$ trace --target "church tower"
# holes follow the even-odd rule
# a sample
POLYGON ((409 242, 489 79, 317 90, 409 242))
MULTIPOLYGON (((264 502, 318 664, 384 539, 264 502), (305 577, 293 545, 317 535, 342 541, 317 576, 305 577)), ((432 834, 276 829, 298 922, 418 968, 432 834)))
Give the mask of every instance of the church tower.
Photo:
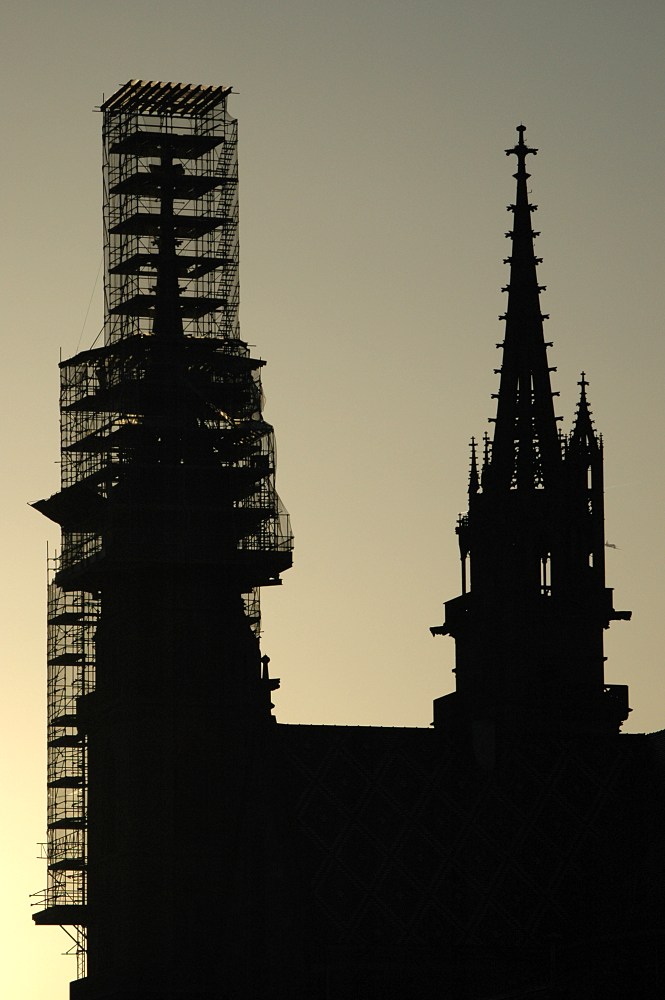
POLYGON ((222 967, 230 996, 234 980, 256 984, 264 973, 263 900, 271 879, 253 842, 265 835, 263 762, 274 686, 259 647, 259 587, 277 584, 293 558, 289 520, 276 492, 273 430, 262 416, 261 366, 239 334, 237 125, 226 106, 230 89, 133 80, 102 104, 104 141, 105 309, 104 343, 61 362, 62 481, 59 493, 33 505, 63 528, 61 554, 52 576, 49 604, 49 750, 48 889, 35 922, 73 925, 81 956, 72 995, 83 1000, 188 1000, 219 995, 222 967))
POLYGON ((560 433, 554 410, 546 342, 544 337, 538 278, 531 215, 538 207, 528 202, 526 158, 538 152, 524 144, 525 126, 519 125, 517 145, 505 152, 517 159, 515 204, 508 207, 513 216, 511 255, 503 262, 510 266, 505 327, 500 378, 493 438, 485 436, 480 456, 472 439, 468 513, 460 517, 457 525, 462 571, 462 595, 445 603, 445 624, 431 630, 434 635, 452 635, 456 645, 456 691, 435 701, 435 726, 447 734, 617 734, 629 711, 627 686, 604 683, 603 632, 614 619, 628 619, 631 613, 614 610, 612 592, 605 584, 602 440, 593 426, 587 396, 588 381, 582 374, 576 418, 570 435, 560 433))

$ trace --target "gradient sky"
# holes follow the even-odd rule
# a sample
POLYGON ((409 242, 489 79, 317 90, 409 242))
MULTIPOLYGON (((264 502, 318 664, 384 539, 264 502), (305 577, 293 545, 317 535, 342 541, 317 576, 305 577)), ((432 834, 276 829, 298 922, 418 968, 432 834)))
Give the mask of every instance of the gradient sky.
POLYGON ((264 649, 283 685, 275 700, 280 721, 428 726, 433 698, 452 689, 453 643, 429 636, 428 626, 442 623, 442 602, 460 592, 454 519, 465 506, 469 437, 482 435, 493 412, 505 269, 514 162, 503 156, 522 120, 540 154, 530 161, 544 296, 559 412, 570 428, 580 370, 586 371, 596 424, 605 436, 608 585, 615 587, 615 607, 634 610, 633 623, 615 623, 607 640, 607 679, 631 685, 630 732, 665 727, 665 683, 661 666, 665 547, 661 522, 665 484, 663 453, 664 78, 665 8, 661 2, 598 0, 409 0, 192 0, 188 3, 5 0, 1 16, 3 125, 1 449, 5 472, 2 501, 0 768, 1 810, 0 995, 15 1000, 65 1000, 75 969, 62 930, 32 928, 28 895, 46 884, 45 865, 35 859, 45 830, 45 555, 57 532, 25 504, 54 492, 58 484, 57 360, 91 344, 101 325, 101 238, 100 117, 91 110, 129 78, 234 84, 230 109, 240 122, 241 335, 265 360, 266 416, 277 431, 279 491, 294 520, 295 566, 264 600, 264 649))

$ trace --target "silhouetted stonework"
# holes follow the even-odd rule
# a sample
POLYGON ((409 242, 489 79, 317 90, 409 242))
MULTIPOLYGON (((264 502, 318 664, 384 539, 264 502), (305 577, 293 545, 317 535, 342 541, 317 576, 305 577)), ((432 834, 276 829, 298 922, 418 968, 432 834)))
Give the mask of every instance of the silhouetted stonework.
POLYGON ((613 620, 631 617, 613 609, 612 591, 605 586, 602 442, 593 425, 584 374, 572 433, 564 436, 557 428, 540 304, 527 180, 524 126, 515 147, 505 152, 517 156, 517 192, 511 241, 509 296, 493 439, 486 435, 480 458, 472 440, 468 513, 458 520, 463 595, 446 603, 446 622, 431 631, 456 640, 456 693, 435 700, 432 731, 278 726, 272 738, 280 749, 278 783, 292 827, 282 862, 298 898, 293 936, 303 957, 302 996, 328 998, 553 998, 658 997, 662 991, 664 819, 658 806, 663 800, 665 734, 624 736, 619 729, 629 712, 627 687, 604 682, 603 632, 613 620))
POLYGON ((618 617, 604 575, 603 458, 582 378, 577 416, 569 436, 557 431, 533 248, 523 125, 513 150, 518 166, 505 336, 494 438, 472 446, 468 513, 458 520, 463 594, 446 603, 446 622, 431 632, 456 639, 456 691, 435 701, 433 729, 398 729, 280 725, 273 720, 267 657, 260 657, 258 587, 277 582, 291 562, 291 530, 275 490, 272 430, 261 417, 260 368, 238 333, 236 130, 225 106, 230 89, 132 81, 104 102, 107 335, 103 346, 62 362, 63 476, 61 492, 35 505, 63 528, 62 560, 51 583, 49 659, 49 885, 37 923, 68 923, 87 930, 88 965, 71 989, 72 1000, 564 1000, 662 998, 665 735, 620 735, 629 710, 627 688, 603 682, 603 630, 618 617))

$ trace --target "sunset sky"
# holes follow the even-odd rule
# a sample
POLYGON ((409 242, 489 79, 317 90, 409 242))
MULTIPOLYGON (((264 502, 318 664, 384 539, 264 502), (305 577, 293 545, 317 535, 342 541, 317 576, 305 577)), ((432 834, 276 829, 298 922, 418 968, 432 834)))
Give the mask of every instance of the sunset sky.
POLYGON ((13 1000, 65 1000, 75 966, 62 930, 32 928, 29 897, 47 882, 37 843, 45 839, 45 547, 57 547, 57 530, 26 505, 58 487, 58 360, 92 344, 101 326, 101 117, 92 110, 129 78, 234 85, 229 108, 239 121, 241 224, 241 334, 265 360, 266 417, 277 429, 278 491, 291 514, 296 541, 294 567, 264 599, 264 648, 281 683, 275 713, 284 722, 428 726, 432 699, 453 689, 453 642, 429 634, 461 586, 454 523, 465 506, 469 439, 489 429, 505 299, 508 205, 514 198, 514 160, 504 157, 521 121, 539 154, 529 162, 546 312, 559 414, 570 428, 583 369, 597 428, 604 434, 608 576, 618 609, 633 609, 633 622, 617 622, 607 636, 607 679, 631 686, 630 733, 665 729, 662 620, 665 579, 664 493, 665 259, 664 5, 660 2, 505 0, 193 0, 189 2, 4 0, 2 16, 3 176, 1 435, 4 470, 2 509, 0 760, 2 892, 0 896, 0 996, 13 1000))

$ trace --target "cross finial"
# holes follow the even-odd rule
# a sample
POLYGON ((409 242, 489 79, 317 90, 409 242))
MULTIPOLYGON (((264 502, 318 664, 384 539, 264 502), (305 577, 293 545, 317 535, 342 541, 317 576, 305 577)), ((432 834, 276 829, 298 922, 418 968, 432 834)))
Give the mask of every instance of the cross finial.
POLYGON ((524 135, 527 127, 521 123, 515 128, 519 135, 518 143, 514 147, 505 150, 507 156, 513 154, 518 157, 519 164, 523 165, 527 155, 530 154, 536 155, 538 151, 536 148, 530 148, 525 144, 524 135))
POLYGON ((585 395, 586 388, 589 384, 585 376, 585 372, 581 372, 581 380, 577 383, 581 388, 581 395, 585 395))

